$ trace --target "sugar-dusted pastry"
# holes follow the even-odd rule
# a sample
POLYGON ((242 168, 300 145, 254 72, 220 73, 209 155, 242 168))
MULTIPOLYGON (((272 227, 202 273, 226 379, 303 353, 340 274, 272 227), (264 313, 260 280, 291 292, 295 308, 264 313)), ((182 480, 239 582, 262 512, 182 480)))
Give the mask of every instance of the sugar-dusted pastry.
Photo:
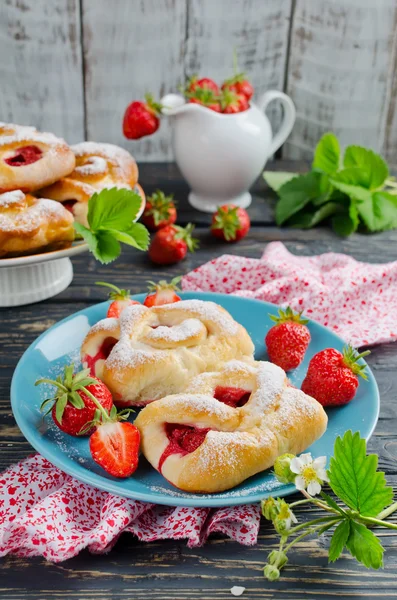
POLYGON ((38 252, 49 246, 54 247, 74 240, 73 216, 62 206, 58 203, 48 199, 34 197, 19 190, 0 194, 0 257, 16 256, 38 252))
POLYGON ((141 434, 143 453, 150 463, 173 485, 185 491, 200 493, 215 493, 233 488, 249 477, 271 467, 279 455, 288 452, 296 454, 304 450, 325 432, 327 424, 327 415, 318 402, 298 389, 290 386, 284 371, 280 367, 268 362, 245 363, 240 361, 231 361, 216 373, 204 373, 193 379, 186 392, 166 397, 145 407, 134 421, 141 434))
POLYGON ((84 142, 70 147, 76 156, 76 167, 72 173, 41 191, 42 195, 61 202, 71 211, 77 221, 87 226, 88 199, 95 193, 105 188, 116 187, 134 189, 141 195, 143 204, 146 200, 143 190, 138 184, 138 168, 134 159, 127 150, 111 144, 91 142, 84 142))
POLYGON ((65 141, 50 133, 42 133, 31 127, 14 125, 0 122, 0 193, 20 189, 26 192, 30 192, 50 184, 71 172, 75 165, 75 156, 65 141))
POLYGON ((225 362, 233 358, 252 360, 254 347, 246 330, 232 318, 227 311, 215 303, 198 300, 186 300, 150 308, 140 305, 134 305, 125 309, 119 319, 104 319, 92 327, 82 344, 82 363, 91 368, 91 372, 105 382, 113 394, 115 401, 119 406, 142 405, 171 394, 184 390, 192 377, 207 370, 213 370, 225 362))

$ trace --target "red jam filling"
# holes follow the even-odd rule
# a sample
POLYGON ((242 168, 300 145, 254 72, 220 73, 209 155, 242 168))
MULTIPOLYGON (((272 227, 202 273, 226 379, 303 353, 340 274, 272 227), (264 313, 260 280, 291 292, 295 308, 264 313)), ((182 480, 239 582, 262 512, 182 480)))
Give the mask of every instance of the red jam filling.
POLYGON ((180 424, 166 423, 165 426, 165 431, 168 438, 169 442, 162 455, 159 462, 158 469, 161 473, 164 461, 172 454, 178 454, 185 455, 195 451, 203 442, 210 428, 198 428, 180 424))
POLYGON ((62 202, 63 206, 70 212, 73 214, 73 208, 74 206, 77 202, 77 200, 73 200, 71 199, 62 202))
POLYGON ((234 408, 241 407, 245 405, 248 401, 252 392, 240 388, 228 387, 216 386, 214 394, 214 398, 225 404, 234 408))
POLYGON ((95 365, 98 360, 106 360, 110 353, 113 348, 118 341, 118 340, 112 337, 107 337, 103 342, 95 356, 91 356, 87 355, 84 357, 84 361, 89 369, 92 376, 95 376, 95 365))
POLYGON ((40 159, 42 155, 42 152, 37 146, 32 145, 28 146, 22 147, 16 150, 14 156, 5 159, 5 162, 11 166, 16 167, 23 166, 34 163, 40 159))

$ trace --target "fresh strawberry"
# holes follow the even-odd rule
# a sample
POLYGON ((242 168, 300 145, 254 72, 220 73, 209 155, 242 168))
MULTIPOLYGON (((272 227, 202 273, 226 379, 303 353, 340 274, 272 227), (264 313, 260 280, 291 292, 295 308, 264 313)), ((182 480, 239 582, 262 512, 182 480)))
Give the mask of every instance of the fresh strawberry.
POLYGON ((138 139, 155 133, 160 126, 159 116, 161 112, 161 105, 155 101, 151 95, 147 94, 145 97, 147 102, 137 101, 133 101, 127 108, 124 115, 123 124, 123 132, 125 137, 129 139, 138 139))
POLYGON ((245 111, 249 108, 249 103, 247 99, 243 94, 239 94, 233 91, 226 89, 221 96, 221 104, 222 112, 226 114, 233 114, 245 111))
POLYGON ((311 339, 310 332, 306 325, 309 321, 302 318, 300 313, 294 313, 289 306, 284 310, 279 308, 279 316, 270 315, 270 318, 277 324, 268 331, 265 340, 268 354, 271 361, 286 371, 297 368, 302 361, 311 339))
POLYGON ((167 226, 159 230, 154 236, 149 247, 149 257, 154 263, 163 265, 176 263, 184 259, 188 251, 193 252, 198 246, 198 240, 192 237, 192 233, 195 225, 189 224, 184 228, 174 225, 167 226))
POLYGON ((223 205, 217 209, 212 218, 211 231, 214 236, 224 241, 231 242, 237 242, 246 236, 250 228, 250 220, 248 214, 245 209, 232 205, 223 205))
POLYGON ((213 80, 209 78, 204 78, 198 79, 197 76, 192 76, 189 80, 186 89, 188 93, 193 92, 199 88, 210 90, 216 95, 220 94, 219 93, 219 88, 217 84, 213 80))
POLYGON ((335 349, 329 348, 323 350, 314 355, 310 362, 306 376, 301 387, 302 391, 311 396, 324 406, 337 406, 345 404, 351 401, 354 397, 359 383, 358 376, 368 379, 365 372, 366 366, 358 363, 358 360, 368 355, 371 351, 366 351, 359 354, 352 346, 348 346, 343 349, 342 353, 335 349))
POLYGON ((252 98, 254 91, 253 87, 249 81, 245 79, 244 74, 239 74, 226 81, 222 84, 221 90, 229 90, 241 95, 245 96, 246 100, 248 101, 252 98))
POLYGON ((149 291, 154 293, 149 293, 144 300, 143 304, 148 307, 163 305, 180 301, 182 299, 174 292, 179 290, 177 285, 181 279, 181 275, 172 279, 170 283, 168 283, 164 280, 159 281, 157 284, 149 281, 149 291))
POLYGON ((146 200, 146 207, 142 217, 143 223, 152 231, 156 231, 167 225, 175 223, 177 215, 173 195, 166 196, 163 191, 157 190, 146 200))
POLYGON ((52 417, 56 425, 67 434, 77 436, 94 430, 89 425, 94 419, 99 406, 104 410, 109 411, 113 408, 112 396, 105 384, 98 379, 90 376, 88 368, 73 375, 74 365, 65 366, 63 377, 59 375, 55 381, 45 378, 37 380, 35 386, 43 383, 54 385, 57 389, 55 395, 45 400, 41 406, 41 410, 47 409, 45 414, 52 413, 52 417))
POLYGON ((115 477, 124 478, 128 477, 133 474, 138 465, 138 458, 140 439, 139 431, 136 426, 129 422, 120 422, 116 420, 108 420, 98 426, 96 430, 91 436, 89 442, 89 447, 93 460, 103 468, 106 472, 115 477))
POLYGON ((104 286, 110 288, 109 298, 111 302, 107 311, 107 318, 119 318, 124 309, 131 305, 140 304, 140 302, 130 299, 130 291, 128 290, 121 289, 114 285, 109 283, 103 282, 96 282, 96 285, 104 286))
POLYGON ((186 95, 190 103, 195 103, 207 107, 207 108, 216 112, 221 112, 221 106, 220 101, 218 95, 211 90, 207 88, 202 88, 198 87, 192 92, 188 92, 186 95))

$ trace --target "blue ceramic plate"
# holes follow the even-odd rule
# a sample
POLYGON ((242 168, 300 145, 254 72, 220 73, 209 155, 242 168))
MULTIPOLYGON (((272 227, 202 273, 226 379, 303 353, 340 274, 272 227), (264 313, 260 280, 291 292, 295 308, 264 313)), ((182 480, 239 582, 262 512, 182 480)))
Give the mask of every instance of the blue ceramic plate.
MULTIPOLYGON (((280 484, 269 470, 247 480, 232 490, 223 493, 206 495, 184 493, 174 488, 141 457, 139 468, 131 478, 120 480, 108 475, 90 457, 87 438, 70 437, 56 428, 50 416, 43 419, 39 409, 45 393, 43 386, 34 387, 34 382, 41 377, 53 378, 62 371, 64 365, 74 362, 79 366, 79 348, 90 327, 99 320, 105 317, 108 303, 104 302, 71 315, 46 331, 28 348, 18 363, 12 380, 11 393, 12 409, 18 425, 30 444, 52 463, 67 473, 86 483, 115 494, 133 499, 173 506, 206 506, 211 507, 251 503, 272 495, 282 496, 294 492, 294 486, 280 484)), ((361 381, 355 398, 349 405, 328 410, 329 421, 328 428, 324 436, 308 449, 314 456, 332 455, 335 438, 349 429, 357 431, 367 439, 371 436, 377 422, 379 409, 379 391, 374 377, 368 368, 368 381, 361 381)), ((257 359, 267 360, 264 338, 268 329, 273 326, 268 313, 277 314, 277 307, 269 303, 222 294, 196 293, 183 293, 183 299, 196 298, 215 301, 227 309, 236 320, 246 327, 255 344, 257 359)), ((343 341, 331 331, 314 322, 309 322, 311 342, 304 361, 296 371, 289 374, 293 385, 300 386, 311 357, 325 347, 343 348, 343 341)), ((133 297, 143 302, 144 294, 133 297)))

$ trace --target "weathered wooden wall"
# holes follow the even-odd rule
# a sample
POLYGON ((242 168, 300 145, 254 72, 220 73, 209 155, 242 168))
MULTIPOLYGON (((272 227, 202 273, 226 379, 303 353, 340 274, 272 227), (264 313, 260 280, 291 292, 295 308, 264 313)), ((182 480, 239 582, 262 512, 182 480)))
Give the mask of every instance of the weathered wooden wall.
MULTIPOLYGON (((222 80, 231 72, 233 47, 238 51, 240 67, 248 73, 256 89, 257 96, 271 88, 285 90, 293 99, 297 108, 297 122, 292 134, 282 151, 284 157, 309 158, 315 144, 322 132, 333 129, 344 143, 362 143, 382 152, 393 166, 397 166, 397 0, 111 0, 0 0, 0 119, 34 124, 62 135, 71 142, 85 138, 123 144, 141 161, 171 160, 170 131, 166 121, 155 136, 136 142, 124 140, 121 131, 122 114, 128 102, 150 90, 157 96, 174 89, 190 74, 201 73, 222 80)), ((280 121, 280 108, 274 107, 269 115, 275 129, 280 121)))

